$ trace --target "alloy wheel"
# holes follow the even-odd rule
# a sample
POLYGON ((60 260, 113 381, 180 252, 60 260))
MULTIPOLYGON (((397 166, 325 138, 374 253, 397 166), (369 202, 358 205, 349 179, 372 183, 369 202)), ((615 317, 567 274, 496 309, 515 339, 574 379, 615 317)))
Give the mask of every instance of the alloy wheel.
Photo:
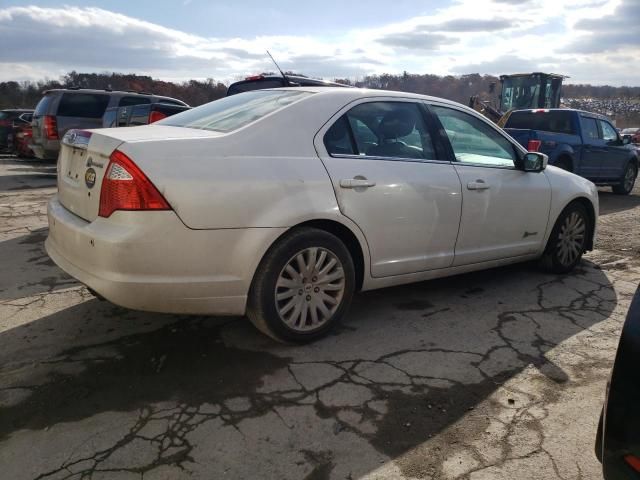
POLYGON ((636 172, 634 167, 633 166, 629 166, 625 174, 624 183, 624 187, 626 191, 631 191, 635 182, 636 172))
POLYGON ((586 230, 586 223, 582 215, 575 211, 567 216, 561 227, 559 232, 557 245, 558 259, 562 265, 567 266, 572 264, 577 260, 582 252, 583 248, 586 230))
POLYGON ((329 321, 340 305, 344 294, 346 284, 343 266, 338 257, 328 249, 316 247, 311 247, 303 250, 293 255, 279 274, 276 284, 275 293, 276 309, 282 321, 291 329, 298 332, 302 332, 317 329, 329 321))

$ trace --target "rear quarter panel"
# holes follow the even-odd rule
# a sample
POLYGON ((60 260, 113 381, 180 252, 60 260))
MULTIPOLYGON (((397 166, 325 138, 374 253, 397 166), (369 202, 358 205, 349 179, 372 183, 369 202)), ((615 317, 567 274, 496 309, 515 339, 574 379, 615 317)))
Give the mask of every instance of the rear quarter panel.
POLYGON ((192 229, 272 227, 288 227, 315 218, 336 219, 341 217, 331 181, 314 148, 313 137, 320 127, 345 103, 334 97, 323 103, 321 93, 231 133, 209 137, 130 142, 124 144, 119 148, 138 164, 162 193, 185 224, 192 229))

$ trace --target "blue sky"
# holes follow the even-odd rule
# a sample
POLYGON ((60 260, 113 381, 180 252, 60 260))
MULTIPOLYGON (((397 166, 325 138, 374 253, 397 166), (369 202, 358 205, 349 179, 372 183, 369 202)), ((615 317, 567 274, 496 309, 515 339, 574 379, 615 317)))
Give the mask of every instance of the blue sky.
POLYGON ((178 0, 170 1, 131 0, 54 2, 2 0, 0 10, 0 80, 21 80, 57 77, 71 70, 90 72, 114 71, 143 74, 169 80, 213 78, 226 82, 273 68, 263 52, 268 48, 284 68, 323 78, 356 78, 375 73, 424 73, 441 74, 487 73, 496 74, 540 70, 570 75, 572 83, 640 85, 637 67, 640 62, 640 0, 371 0, 364 2, 325 0, 321 2, 237 0, 233 1, 178 0))

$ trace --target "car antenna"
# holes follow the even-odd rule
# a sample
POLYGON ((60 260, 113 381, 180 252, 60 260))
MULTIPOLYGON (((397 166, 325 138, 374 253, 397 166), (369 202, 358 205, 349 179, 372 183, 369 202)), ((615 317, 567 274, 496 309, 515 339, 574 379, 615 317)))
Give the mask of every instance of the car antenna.
POLYGON ((288 79, 279 66, 273 57, 268 50, 266 52, 269 56, 282 76, 284 80, 285 86, 290 86, 290 83, 288 79))

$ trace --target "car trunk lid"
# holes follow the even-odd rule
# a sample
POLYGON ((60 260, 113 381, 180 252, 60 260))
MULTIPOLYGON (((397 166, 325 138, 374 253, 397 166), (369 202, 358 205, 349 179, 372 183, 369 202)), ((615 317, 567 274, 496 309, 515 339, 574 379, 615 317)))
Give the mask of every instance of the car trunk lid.
POLYGON ((218 136, 215 132, 168 126, 144 126, 136 127, 90 130, 70 130, 62 139, 58 165, 58 196, 62 205, 77 216, 89 222, 93 221, 98 217, 100 205, 100 196, 103 179, 107 171, 111 154, 121 145, 125 143, 152 142, 160 140, 181 139, 218 136))

